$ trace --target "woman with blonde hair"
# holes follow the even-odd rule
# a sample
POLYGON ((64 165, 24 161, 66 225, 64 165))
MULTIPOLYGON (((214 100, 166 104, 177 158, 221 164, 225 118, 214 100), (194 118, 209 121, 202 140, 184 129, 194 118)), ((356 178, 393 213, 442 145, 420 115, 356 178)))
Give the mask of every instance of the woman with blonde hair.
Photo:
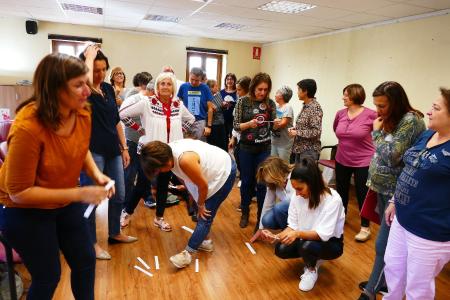
MULTIPOLYGON (((183 139, 183 131, 187 131, 195 121, 195 117, 189 112, 182 102, 175 96, 176 86, 176 78, 171 72, 164 72, 159 74, 155 81, 155 95, 150 97, 140 94, 126 99, 119 110, 119 114, 124 123, 128 123, 130 127, 144 133, 139 139, 137 152, 140 157, 140 150, 144 144, 153 141, 159 141, 167 143, 183 139), (142 127, 133 125, 131 118, 140 116, 142 127)), ((171 231, 172 227, 163 219, 168 192, 168 186, 171 174, 170 172, 160 172, 156 179, 156 216, 154 220, 154 225, 164 231, 171 231)), ((145 175, 141 167, 138 169, 138 176, 136 184, 131 194, 130 199, 122 213, 122 223, 126 224, 141 198, 145 195, 151 184, 149 180, 145 175)))
POLYGON ((281 158, 273 156, 271 156, 261 163, 257 171, 256 176, 257 181, 266 185, 267 186, 267 190, 261 214, 261 219, 258 230, 252 238, 251 242, 256 241, 263 233, 262 228, 277 229, 284 229, 287 225, 288 212, 290 201, 295 192, 289 180, 291 172, 294 167, 281 158), (275 203, 278 198, 279 202, 275 203))
POLYGON ((112 69, 110 76, 110 82, 115 92, 116 98, 116 103, 119 107, 120 106, 125 98, 125 90, 126 76, 124 72, 121 67, 116 67, 112 69))

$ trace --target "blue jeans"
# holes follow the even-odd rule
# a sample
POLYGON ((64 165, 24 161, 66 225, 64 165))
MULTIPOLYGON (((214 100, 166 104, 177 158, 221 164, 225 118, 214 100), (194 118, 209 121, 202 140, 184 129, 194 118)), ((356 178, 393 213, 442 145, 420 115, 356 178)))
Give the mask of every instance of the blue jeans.
POLYGON ((205 208, 210 211, 211 215, 205 220, 199 216, 197 224, 191 237, 188 242, 186 250, 190 252, 196 252, 201 243, 205 240, 209 233, 215 216, 222 202, 226 199, 230 192, 233 186, 236 176, 236 165, 233 160, 230 174, 223 186, 212 196, 205 201, 205 208))
POLYGON ((375 295, 381 288, 386 286, 385 278, 384 273, 384 257, 388 239, 389 235, 390 227, 386 224, 384 216, 385 209, 389 200, 392 197, 378 193, 377 194, 377 202, 378 208, 380 215, 381 222, 378 233, 375 246, 376 254, 374 263, 372 271, 367 284, 365 287, 366 292, 375 295))
POLYGON ((253 197, 255 188, 256 186, 256 194, 258 207, 257 220, 257 225, 259 222, 266 192, 266 186, 263 184, 257 184, 256 179, 256 174, 259 164, 265 160, 270 154, 270 151, 265 151, 258 153, 253 153, 246 150, 241 147, 239 154, 240 163, 241 167, 241 186, 240 190, 241 198, 241 208, 243 214, 249 214, 249 206, 251 202, 251 198, 253 197))
MULTIPOLYGON (((108 206, 108 231, 109 237, 114 237, 120 234, 120 217, 124 202, 125 196, 124 173, 122 158, 120 155, 112 158, 106 158, 103 156, 92 152, 93 158, 99 170, 115 181, 115 195, 109 199, 108 206)), ((90 235, 93 243, 97 243, 96 232, 96 228, 95 209, 91 214, 88 220, 90 235)), ((80 177, 81 185, 92 185, 93 183, 91 179, 87 177, 85 173, 82 173, 80 177)))
POLYGON ((282 201, 278 203, 270 210, 266 212, 262 218, 262 224, 264 228, 275 229, 283 229, 287 227, 287 223, 288 213, 290 202, 290 201, 285 200, 287 201, 282 201))
POLYGON ((75 299, 94 299, 95 266, 96 260, 94 248, 88 236, 88 229, 83 217, 84 207, 81 203, 74 203, 62 208, 54 209, 1 208, 4 217, 3 232, 6 238, 21 257, 27 269, 31 275, 31 285, 26 299, 36 299, 43 300, 52 298, 61 276, 60 249, 71 270, 71 287, 75 299))

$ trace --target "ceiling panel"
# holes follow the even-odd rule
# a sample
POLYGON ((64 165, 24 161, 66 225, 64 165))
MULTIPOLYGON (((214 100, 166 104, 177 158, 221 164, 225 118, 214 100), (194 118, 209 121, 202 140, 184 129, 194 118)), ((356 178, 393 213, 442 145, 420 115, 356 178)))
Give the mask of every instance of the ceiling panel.
POLYGON ((352 11, 362 12, 371 9, 379 8, 388 6, 393 4, 393 1, 381 0, 305 0, 307 3, 314 4, 318 6, 322 6, 327 7, 341 9, 352 11))
POLYGON ((365 24, 379 22, 384 21, 389 19, 389 17, 376 15, 364 13, 355 13, 357 14, 348 15, 344 17, 336 19, 341 20, 360 25, 365 24))
POLYGON ((395 4, 390 6, 381 8, 368 10, 369 13, 395 18, 397 18, 416 15, 426 13, 433 11, 433 9, 416 6, 399 3, 400 4, 395 4))
POLYGON ((438 9, 449 9, 450 7, 450 1, 448 0, 410 0, 406 3, 408 4, 420 6, 429 8, 438 9))
POLYGON ((296 14, 284 14, 259 10, 256 8, 271 0, 213 0, 209 3, 190 0, 12 0, 0 0, 0 15, 9 16, 14 16, 65 23, 93 25, 102 27, 158 33, 252 41, 276 41, 301 37, 395 19, 407 16, 423 14, 444 9, 450 9, 450 0, 293 0, 289 1, 312 3, 318 7, 296 14), (103 8, 104 15, 99 15, 61 11, 57 1, 103 8), (148 21, 142 19, 147 14, 155 14, 182 18, 180 24, 148 21), (240 30, 221 30, 213 27, 221 23, 230 23, 241 24, 246 26, 240 30))

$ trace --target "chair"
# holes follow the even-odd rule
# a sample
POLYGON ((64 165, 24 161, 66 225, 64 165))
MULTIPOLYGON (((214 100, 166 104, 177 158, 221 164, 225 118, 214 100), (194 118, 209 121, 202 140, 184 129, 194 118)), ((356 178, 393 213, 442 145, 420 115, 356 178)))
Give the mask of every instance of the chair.
POLYGON ((5 249, 6 255, 7 270, 8 274, 9 286, 11 300, 17 300, 17 293, 16 286, 15 273, 13 263, 13 250, 1 232, 0 233, 0 241, 3 245, 5 249))
POLYGON ((331 149, 330 158, 328 159, 319 159, 318 164, 328 168, 335 169, 336 164, 335 163, 335 158, 337 151, 338 144, 335 145, 331 146, 323 146, 320 151, 321 154, 324 149, 331 149))
POLYGON ((325 146, 321 148, 321 154, 324 149, 331 149, 330 155, 330 159, 320 159, 318 160, 318 164, 323 166, 322 176, 326 184, 331 185, 335 184, 335 172, 334 172, 336 165, 335 158, 338 144, 333 146, 325 146))

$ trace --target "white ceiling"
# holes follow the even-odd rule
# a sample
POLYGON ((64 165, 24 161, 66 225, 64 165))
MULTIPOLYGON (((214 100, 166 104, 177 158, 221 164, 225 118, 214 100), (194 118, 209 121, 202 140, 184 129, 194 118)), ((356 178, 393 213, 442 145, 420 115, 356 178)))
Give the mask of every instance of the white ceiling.
POLYGON ((89 25, 107 28, 146 32, 215 38, 221 39, 258 42, 265 43, 309 36, 362 25, 429 13, 450 8, 450 0, 289 0, 293 2, 299 2, 317 5, 316 8, 296 14, 283 14, 258 10, 257 7, 272 0, 210 0, 208 4, 202 8, 204 0, 43 0, 0 0, 0 15, 9 16, 16 16, 44 21, 89 25), (65 11, 60 8, 59 2, 103 8, 103 15, 65 11), (180 24, 142 20, 146 14, 155 14, 182 18, 180 24), (241 30, 232 30, 213 28, 217 25, 224 22, 245 25, 241 30))

